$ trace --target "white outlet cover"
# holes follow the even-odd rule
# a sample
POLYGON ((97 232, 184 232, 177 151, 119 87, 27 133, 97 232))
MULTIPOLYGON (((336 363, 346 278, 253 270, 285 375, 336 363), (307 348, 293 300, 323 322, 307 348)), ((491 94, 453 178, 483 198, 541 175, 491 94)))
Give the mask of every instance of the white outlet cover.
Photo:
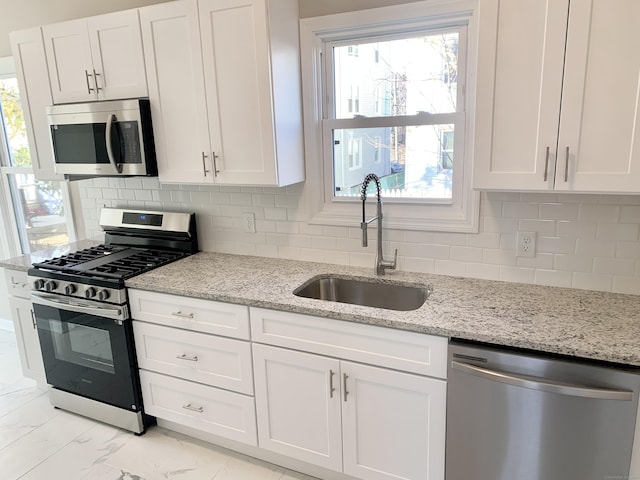
POLYGON ((516 252, 517 257, 531 258, 535 257, 536 251, 536 232, 528 232, 520 231, 517 233, 516 252))

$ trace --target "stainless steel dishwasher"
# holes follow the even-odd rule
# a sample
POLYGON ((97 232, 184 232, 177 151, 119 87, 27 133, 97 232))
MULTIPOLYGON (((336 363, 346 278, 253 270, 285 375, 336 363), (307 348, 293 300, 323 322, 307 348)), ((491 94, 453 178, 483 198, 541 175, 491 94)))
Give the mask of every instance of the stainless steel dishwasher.
POLYGON ((638 372, 547 356, 500 349, 452 341, 449 348, 446 459, 446 480, 608 480, 628 478, 640 387, 638 372))

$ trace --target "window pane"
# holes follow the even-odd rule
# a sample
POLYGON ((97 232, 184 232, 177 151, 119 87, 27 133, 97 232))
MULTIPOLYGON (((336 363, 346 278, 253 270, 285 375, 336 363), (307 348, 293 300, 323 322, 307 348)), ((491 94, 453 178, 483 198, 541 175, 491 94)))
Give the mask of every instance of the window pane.
POLYGON ((335 119, 352 118, 356 115, 371 117, 380 116, 414 115, 419 112, 438 113, 450 113, 456 111, 458 48, 458 32, 442 34, 421 35, 416 37, 333 47, 334 57, 335 119))
POLYGON ((29 251, 33 252, 46 247, 61 245, 69 243, 70 239, 65 218, 64 204, 59 182, 51 181, 37 181, 32 174, 7 174, 14 202, 16 217, 24 226, 20 233, 24 236, 23 241, 28 242, 29 251))
POLYGON ((26 125, 19 95, 17 80, 16 78, 8 78, 6 79, 0 79, 0 101, 1 113, 4 120, 5 136, 7 140, 7 147, 9 155, 9 166, 17 166, 28 167, 32 165, 28 144, 26 132, 26 125))
POLYGON ((361 183, 367 174, 374 173, 380 177, 383 189, 383 196, 389 198, 418 198, 451 200, 452 196, 452 181, 454 158, 454 125, 428 125, 419 126, 347 129, 337 129, 333 131, 334 158, 334 191, 336 196, 359 196, 361 183))

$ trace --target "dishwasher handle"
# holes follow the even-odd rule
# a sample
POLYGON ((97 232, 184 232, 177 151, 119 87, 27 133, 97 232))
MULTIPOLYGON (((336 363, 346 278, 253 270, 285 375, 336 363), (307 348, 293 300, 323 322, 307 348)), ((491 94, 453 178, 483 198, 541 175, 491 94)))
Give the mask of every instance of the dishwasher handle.
POLYGON ((614 400, 631 401, 633 398, 633 391, 589 387, 565 384, 538 377, 523 375, 515 375, 511 373, 497 371, 455 361, 452 361, 451 367, 455 370, 482 378, 518 387, 570 396, 604 400, 614 400))

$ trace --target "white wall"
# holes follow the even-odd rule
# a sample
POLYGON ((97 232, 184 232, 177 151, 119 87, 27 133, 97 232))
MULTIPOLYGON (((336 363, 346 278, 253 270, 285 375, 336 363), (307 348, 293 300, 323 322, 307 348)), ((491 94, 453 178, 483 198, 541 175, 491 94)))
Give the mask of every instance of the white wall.
MULTIPOLYGON (((385 230, 385 253, 398 249, 399 265, 401 270, 626 293, 640 294, 640 196, 613 196, 597 195, 491 193, 482 195, 479 234, 462 234, 385 230), (537 232, 537 253, 535 258, 517 258, 515 254, 516 234, 518 230, 537 232)), ((298 207, 301 185, 282 188, 267 188, 159 185, 156 178, 105 179, 82 180, 78 185, 88 234, 99 235, 98 216, 100 206, 128 207, 196 212, 201 250, 374 267, 375 241, 367 248, 361 248, 360 226, 336 227, 313 225, 297 220, 305 217, 298 207), (257 233, 244 233, 241 228, 242 212, 254 212, 256 220, 257 233)))
POLYGON ((0 23, 0 57, 11 55, 9 40, 9 33, 13 31, 31 27, 39 26, 66 20, 84 17, 152 4, 161 3, 168 0, 107 0, 103 1, 85 0, 22 0, 9 2, 5 0, 1 6, 0 23))

